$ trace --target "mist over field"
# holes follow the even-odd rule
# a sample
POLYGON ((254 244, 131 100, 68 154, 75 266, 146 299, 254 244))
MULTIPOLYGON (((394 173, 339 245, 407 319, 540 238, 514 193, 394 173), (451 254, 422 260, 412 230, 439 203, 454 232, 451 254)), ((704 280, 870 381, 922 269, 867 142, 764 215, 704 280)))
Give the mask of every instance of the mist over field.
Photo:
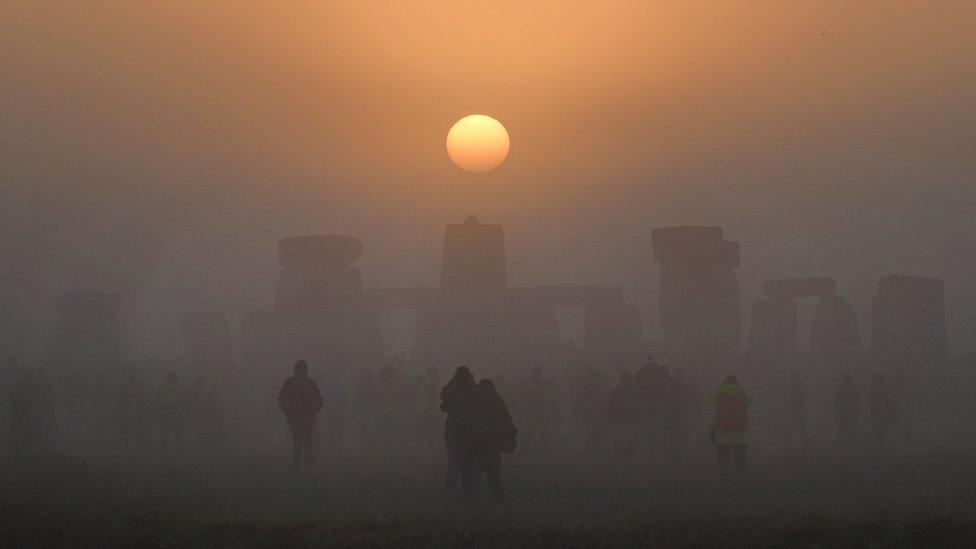
POLYGON ((0 455, 0 538, 12 544, 313 544, 564 544, 829 545, 972 543, 975 509, 967 466, 976 452, 976 253, 976 207, 975 8, 972 3, 798 2, 503 2, 480 6, 436 1, 279 4, 177 1, 158 4, 11 1, 0 12, 0 455), (511 139, 507 158, 488 173, 468 173, 444 147, 449 128, 475 112, 496 118, 511 139))

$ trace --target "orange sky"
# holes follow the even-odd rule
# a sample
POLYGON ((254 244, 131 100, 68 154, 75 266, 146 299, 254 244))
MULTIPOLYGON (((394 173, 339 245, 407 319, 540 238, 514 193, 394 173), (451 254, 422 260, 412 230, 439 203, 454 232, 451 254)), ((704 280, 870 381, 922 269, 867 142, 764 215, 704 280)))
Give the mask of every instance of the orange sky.
POLYGON ((274 274, 272 247, 279 236, 304 232, 341 232, 364 238, 367 285, 432 283, 442 226, 471 214, 506 225, 514 282, 619 284, 652 316, 656 270, 649 258, 649 232, 655 226, 691 223, 720 224, 744 245, 743 290, 748 298, 768 276, 835 274, 862 310, 879 275, 895 271, 941 276, 966 292, 950 312, 976 333, 972 283, 976 266, 961 243, 973 232, 976 63, 976 6, 971 2, 507 2, 478 5, 456 2, 75 2, 11 1, 0 14, 0 154, 9 198, 2 206, 5 253, 29 245, 42 251, 32 260, 51 292, 74 285, 121 287, 151 333, 153 307, 208 301, 236 310, 264 306, 274 274), (475 111, 501 119, 512 136, 512 150, 506 163, 489 175, 465 174, 451 164, 443 148, 445 132, 458 117, 475 111))

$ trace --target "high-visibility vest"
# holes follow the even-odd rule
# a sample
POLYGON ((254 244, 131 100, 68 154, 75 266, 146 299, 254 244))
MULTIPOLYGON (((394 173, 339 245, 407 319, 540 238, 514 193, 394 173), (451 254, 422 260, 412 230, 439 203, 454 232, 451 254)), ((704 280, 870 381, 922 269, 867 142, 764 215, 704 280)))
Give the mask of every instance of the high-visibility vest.
POLYGON ((744 392, 738 389, 734 390, 724 390, 720 389, 716 395, 716 410, 712 425, 717 429, 725 431, 742 431, 746 429, 748 425, 748 417, 746 405, 746 397, 744 392))

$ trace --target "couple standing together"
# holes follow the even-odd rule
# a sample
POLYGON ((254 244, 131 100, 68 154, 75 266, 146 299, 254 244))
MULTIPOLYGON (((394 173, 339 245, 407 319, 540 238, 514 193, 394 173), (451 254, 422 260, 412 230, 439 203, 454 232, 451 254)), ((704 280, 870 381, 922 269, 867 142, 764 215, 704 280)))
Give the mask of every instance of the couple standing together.
POLYGON ((477 383, 468 367, 461 366, 441 392, 440 410, 447 414, 445 429, 445 439, 448 456, 447 486, 449 490, 454 490, 460 480, 462 493, 466 496, 472 496, 483 469, 496 502, 502 500, 504 495, 500 479, 501 454, 515 450, 517 429, 505 404, 492 381, 486 378, 477 383))

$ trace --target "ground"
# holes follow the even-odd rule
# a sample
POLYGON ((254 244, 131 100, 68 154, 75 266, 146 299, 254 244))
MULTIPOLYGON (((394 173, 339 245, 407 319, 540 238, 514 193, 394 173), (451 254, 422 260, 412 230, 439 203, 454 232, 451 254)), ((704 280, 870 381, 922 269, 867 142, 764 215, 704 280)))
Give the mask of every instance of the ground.
POLYGON ((639 460, 628 462, 592 461, 574 457, 527 458, 507 456, 505 479, 510 490, 506 501, 497 505, 484 495, 472 502, 444 492, 443 465, 433 456, 427 459, 342 457, 324 461, 313 473, 298 475, 289 470, 287 456, 239 451, 221 461, 87 460, 55 456, 36 463, 6 461, 0 474, 0 540, 5 545, 334 545, 614 545, 635 544, 773 546, 832 546, 971 545, 976 539, 976 486, 969 457, 953 455, 914 455, 881 461, 866 457, 844 463, 826 453, 803 457, 799 452, 753 456, 750 473, 742 479, 719 479, 704 452, 678 467, 668 469, 639 460))

